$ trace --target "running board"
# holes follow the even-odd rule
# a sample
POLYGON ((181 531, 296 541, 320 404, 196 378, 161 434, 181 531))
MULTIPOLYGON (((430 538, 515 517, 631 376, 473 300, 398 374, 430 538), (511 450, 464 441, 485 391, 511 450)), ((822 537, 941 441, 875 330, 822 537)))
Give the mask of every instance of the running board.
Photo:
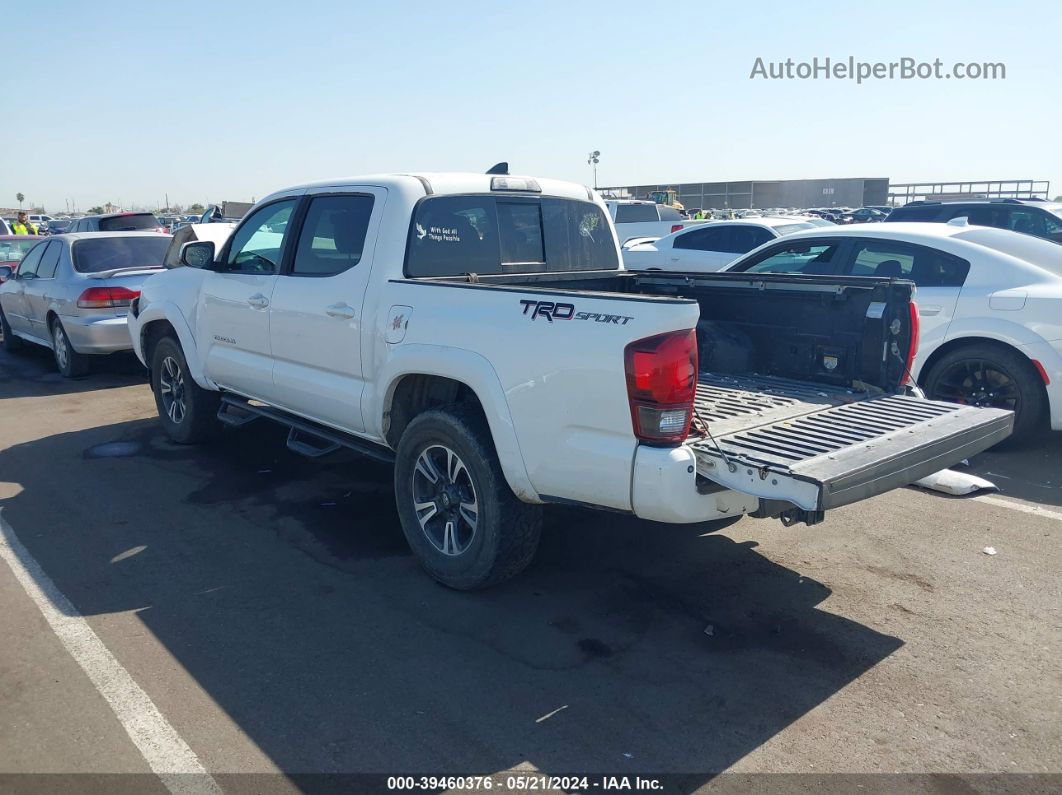
POLYGON ((287 447, 294 452, 309 457, 318 458, 344 448, 385 463, 394 463, 394 452, 388 448, 381 446, 347 433, 301 418, 277 408, 254 404, 243 398, 226 394, 221 397, 218 420, 231 427, 240 427, 256 419, 263 418, 271 420, 289 428, 287 447))

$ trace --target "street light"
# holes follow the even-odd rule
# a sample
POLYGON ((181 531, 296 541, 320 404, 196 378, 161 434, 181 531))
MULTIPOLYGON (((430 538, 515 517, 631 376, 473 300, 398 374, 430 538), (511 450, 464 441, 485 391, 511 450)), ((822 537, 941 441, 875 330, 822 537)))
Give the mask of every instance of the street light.
POLYGON ((594 189, 597 190, 597 166, 600 161, 600 151, 595 150, 589 153, 587 163, 593 167, 594 185, 594 189))

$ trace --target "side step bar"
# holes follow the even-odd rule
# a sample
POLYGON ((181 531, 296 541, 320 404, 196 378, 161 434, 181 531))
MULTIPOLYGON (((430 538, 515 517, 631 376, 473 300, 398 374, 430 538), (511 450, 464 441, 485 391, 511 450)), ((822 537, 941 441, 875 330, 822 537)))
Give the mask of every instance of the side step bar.
POLYGON ((268 419, 290 428, 286 446, 294 452, 306 456, 316 458, 329 454, 343 448, 349 449, 373 459, 386 463, 394 463, 394 452, 388 448, 296 416, 272 407, 256 405, 241 397, 226 394, 221 397, 221 404, 218 411, 218 420, 229 427, 240 427, 260 418, 268 419))

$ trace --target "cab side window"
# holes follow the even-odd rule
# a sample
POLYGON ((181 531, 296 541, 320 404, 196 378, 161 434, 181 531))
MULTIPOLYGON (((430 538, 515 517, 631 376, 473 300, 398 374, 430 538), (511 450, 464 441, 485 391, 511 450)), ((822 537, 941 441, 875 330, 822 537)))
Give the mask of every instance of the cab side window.
POLYGON ((313 276, 331 276, 342 272, 357 265, 361 260, 374 201, 373 196, 363 195, 316 196, 311 201, 303 223, 292 269, 292 275, 313 276))
POLYGON ((296 198, 276 202, 261 208, 249 216, 234 233, 226 262, 228 271, 255 274, 270 274, 278 272, 289 220, 297 203, 296 198))

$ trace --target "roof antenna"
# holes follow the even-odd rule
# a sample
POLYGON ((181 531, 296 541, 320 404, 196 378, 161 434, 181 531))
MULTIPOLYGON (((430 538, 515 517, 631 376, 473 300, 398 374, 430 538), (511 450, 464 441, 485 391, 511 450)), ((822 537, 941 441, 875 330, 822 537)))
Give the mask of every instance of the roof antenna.
POLYGON ((509 166, 508 162, 504 161, 496 164, 487 170, 486 174, 491 175, 509 175, 509 166))

